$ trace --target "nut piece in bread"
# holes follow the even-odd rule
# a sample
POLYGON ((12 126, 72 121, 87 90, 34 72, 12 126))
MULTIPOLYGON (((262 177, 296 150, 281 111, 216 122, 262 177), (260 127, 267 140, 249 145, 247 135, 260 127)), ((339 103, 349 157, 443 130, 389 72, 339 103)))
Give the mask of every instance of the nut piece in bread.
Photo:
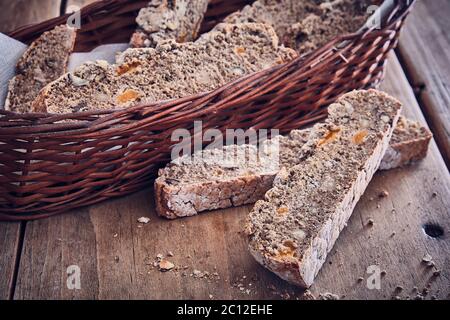
POLYGON ((387 149, 401 110, 401 103, 384 93, 373 90, 352 92, 343 96, 329 107, 329 116, 326 122, 315 126, 303 151, 312 154, 299 165, 293 167, 276 176, 273 188, 266 193, 264 200, 258 201, 249 216, 246 231, 248 235, 250 251, 258 262, 285 280, 303 287, 311 286, 340 233, 345 226, 353 211, 355 206, 378 168, 387 149))
POLYGON ((17 74, 10 82, 8 90, 8 95, 5 104, 5 110, 21 113, 33 112, 32 103, 35 99, 42 88, 49 83, 57 79, 66 72, 69 57, 73 50, 76 36, 76 30, 65 25, 61 25, 48 32, 43 33, 38 39, 33 42, 20 59, 16 66, 17 74))

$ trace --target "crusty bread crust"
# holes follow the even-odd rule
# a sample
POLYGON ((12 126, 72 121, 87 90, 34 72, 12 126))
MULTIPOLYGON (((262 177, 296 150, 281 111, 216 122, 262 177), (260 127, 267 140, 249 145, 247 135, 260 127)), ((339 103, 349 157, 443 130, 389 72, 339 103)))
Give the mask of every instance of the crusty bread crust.
POLYGON ((207 183, 200 183, 189 185, 188 187, 170 186, 165 179, 157 179, 155 182, 155 192, 156 210, 159 215, 168 219, 173 219, 192 216, 204 211, 221 209, 255 203, 255 202, 263 197, 266 192, 273 185, 274 174, 268 174, 266 175, 249 175, 230 180, 216 181, 211 181, 207 183))

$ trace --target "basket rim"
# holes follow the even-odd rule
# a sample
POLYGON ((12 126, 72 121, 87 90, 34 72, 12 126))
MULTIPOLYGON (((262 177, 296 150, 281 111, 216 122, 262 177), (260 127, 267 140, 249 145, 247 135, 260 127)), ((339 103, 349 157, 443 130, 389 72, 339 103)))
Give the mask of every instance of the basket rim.
MULTIPOLYGON (((36 128, 33 133, 27 130, 26 134, 34 133, 39 135, 56 137, 70 135, 76 132, 80 134, 98 130, 105 123, 126 113, 138 113, 143 117, 147 117, 151 114, 156 114, 160 111, 172 106, 195 102, 227 91, 230 87, 237 86, 252 87, 247 83, 255 78, 259 78, 276 73, 277 71, 296 65, 300 70, 309 69, 312 73, 315 68, 323 64, 327 56, 335 52, 341 52, 347 49, 348 45, 338 48, 339 45, 347 41, 353 41, 367 37, 376 37, 384 33, 391 33, 392 27, 401 21, 408 14, 416 0, 408 1, 405 6, 402 0, 395 0, 396 4, 388 18, 388 23, 381 29, 372 28, 358 31, 353 33, 342 35, 331 40, 322 47, 299 56, 292 60, 279 65, 244 76, 211 91, 199 93, 184 97, 152 102, 143 102, 131 107, 106 110, 100 110, 59 114, 44 112, 19 113, 0 109, 0 115, 4 118, 0 120, 0 136, 4 136, 14 129, 14 133, 18 135, 18 128, 32 126, 36 128), (74 118, 86 120, 69 123, 57 123, 64 120, 70 120, 74 118), (3 120, 13 120, 6 127, 3 120), (25 123, 19 123, 18 120, 25 120, 25 123), (395 15, 400 11, 401 15, 395 15)), ((14 38, 30 29, 42 29, 46 26, 51 27, 60 22, 64 23, 71 14, 67 14, 36 24, 20 27, 8 35, 14 38)), ((88 5, 82 8, 82 15, 86 12, 97 11, 112 4, 119 6, 128 0, 101 0, 88 5)), ((213 104, 212 109, 217 110, 217 106, 213 104)), ((342 59, 345 63, 345 58, 342 54, 342 59)), ((209 109, 202 112, 212 112, 209 109)))

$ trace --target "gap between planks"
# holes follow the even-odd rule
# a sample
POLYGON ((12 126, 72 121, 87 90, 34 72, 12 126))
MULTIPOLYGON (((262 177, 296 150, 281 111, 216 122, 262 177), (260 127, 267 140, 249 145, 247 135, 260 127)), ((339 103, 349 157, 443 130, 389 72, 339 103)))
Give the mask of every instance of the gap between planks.
POLYGON ((23 239, 25 232, 25 222, 0 222, 0 246, 1 250, 0 263, 0 300, 12 300, 14 296, 16 283, 23 243, 23 239))

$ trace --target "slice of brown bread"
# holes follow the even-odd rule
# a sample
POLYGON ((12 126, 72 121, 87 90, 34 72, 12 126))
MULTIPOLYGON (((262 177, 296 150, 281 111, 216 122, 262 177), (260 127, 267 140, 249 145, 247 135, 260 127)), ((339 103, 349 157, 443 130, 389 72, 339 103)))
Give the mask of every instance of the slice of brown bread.
POLYGON ((174 161, 168 166, 160 171, 160 176, 155 183, 155 190, 157 211, 159 215, 171 219, 196 215, 199 212, 242 205, 256 202, 272 185, 274 177, 278 171, 278 165, 268 157, 259 157, 257 148, 252 145, 237 146, 233 145, 218 149, 206 150, 196 154, 193 158, 185 156, 174 161))
POLYGON ((58 78, 66 72, 69 57, 74 47, 76 35, 76 30, 65 25, 61 25, 50 31, 44 33, 35 41, 30 46, 25 52, 18 62, 16 68, 17 75, 9 82, 8 94, 5 104, 5 109, 10 111, 23 113, 32 111, 31 105, 37 96, 39 92, 44 86, 58 78))
POLYGON ((302 53, 312 51, 321 47, 336 37, 358 31, 366 22, 369 17, 369 13, 368 9, 371 4, 371 1, 336 0, 331 2, 325 2, 319 6, 320 12, 308 14, 305 18, 289 27, 282 39, 285 45, 302 53))
POLYGON ((151 0, 147 7, 141 9, 136 20, 138 27, 137 31, 133 35, 130 43, 132 47, 138 48, 149 47, 153 48, 163 41, 168 40, 174 40, 179 43, 191 41, 195 40, 199 31, 201 23, 208 6, 209 0, 151 0))
MULTIPOLYGON (((171 219, 195 215, 201 212, 210 210, 221 209, 253 203, 264 198, 264 194, 272 187, 274 179, 280 168, 290 168, 303 162, 302 149, 308 141, 311 129, 293 130, 288 136, 280 136, 263 144, 263 150, 247 145, 222 147, 224 149, 202 151, 194 154, 192 158, 186 157, 175 160, 159 172, 159 176, 155 183, 157 211, 159 215, 171 219), (279 160, 268 156, 267 150, 273 147, 279 147, 279 160), (221 162, 221 159, 230 159, 236 155, 233 167, 226 161, 221 162), (237 157, 243 154, 247 157, 237 157), (274 139, 277 145, 273 144, 274 139)), ((384 170, 397 168, 422 159, 426 156, 427 151, 432 135, 430 131, 418 123, 402 117, 399 121, 392 138, 388 149, 379 168, 384 170)))
POLYGON ((320 0, 306 0, 302 1, 294 0, 257 0, 252 4, 245 7, 240 11, 233 13, 225 19, 225 22, 232 23, 254 22, 265 23, 273 26, 284 45, 297 50, 302 54, 318 48, 322 46, 335 37, 344 34, 354 32, 363 26, 369 16, 368 9, 370 5, 380 2, 377 0, 336 0, 332 1, 320 0))
POLYGON ((179 44, 172 41, 164 42, 155 48, 129 49, 118 57, 116 65, 110 65, 105 62, 89 63, 81 66, 73 73, 66 74, 46 87, 35 101, 34 106, 37 110, 53 113, 68 113, 91 110, 106 110, 129 107, 140 102, 153 102, 192 95, 198 93, 210 91, 244 75, 259 71, 292 59, 296 56, 296 51, 279 46, 277 37, 272 27, 262 24, 245 24, 235 25, 223 24, 199 38, 196 42, 179 44))
POLYGON ((247 23, 251 22, 264 23, 272 26, 275 30, 280 39, 284 39, 285 35, 292 25, 300 21, 311 13, 319 13, 320 9, 318 5, 319 0, 305 0, 301 1, 295 0, 258 0, 246 6, 241 10, 234 13, 225 18, 224 22, 229 23, 247 23))
POLYGON ((325 123, 317 125, 313 128, 307 145, 303 151, 311 154, 301 164, 280 172, 275 179, 273 188, 266 193, 265 200, 258 201, 249 215, 246 231, 249 239, 249 249, 257 261, 282 278, 294 284, 304 287, 311 286, 325 259, 351 215, 356 204, 359 200, 380 164, 388 145, 401 111, 401 104, 395 99, 379 91, 370 90, 350 92, 329 107, 329 116, 325 123))
POLYGON ((384 157, 379 169, 382 170, 388 170, 393 169, 407 165, 423 159, 426 157, 429 144, 433 136, 429 129, 423 126, 418 122, 409 120, 403 117, 401 117, 397 125, 391 140, 390 145, 384 157))

